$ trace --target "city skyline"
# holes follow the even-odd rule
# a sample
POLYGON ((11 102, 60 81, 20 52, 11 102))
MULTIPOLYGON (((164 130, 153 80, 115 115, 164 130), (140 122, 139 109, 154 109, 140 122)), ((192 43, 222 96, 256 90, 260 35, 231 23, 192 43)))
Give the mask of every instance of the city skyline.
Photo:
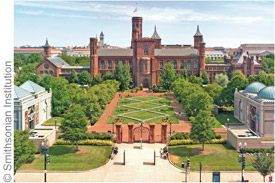
POLYGON ((30 45, 33 46, 40 46, 44 44, 47 37, 51 46, 88 46, 90 37, 98 36, 102 30, 105 35, 105 42, 113 46, 129 47, 131 42, 131 17, 135 16, 139 16, 143 17, 143 37, 151 37, 154 31, 154 26, 157 25, 157 30, 162 40, 162 44, 189 44, 193 45, 193 36, 195 33, 197 25, 200 25, 200 30, 203 35, 207 47, 219 46, 230 47, 237 47, 241 44, 248 43, 270 43, 274 42, 274 2, 270 1, 260 2, 226 2, 222 1, 200 2, 193 2, 189 1, 179 2, 151 2, 147 1, 135 2, 115 2, 113 1, 107 2, 75 1, 65 2, 60 1, 56 2, 15 1, 14 11, 15 15, 14 26, 14 46, 30 45), (137 13, 133 12, 137 7, 137 13))

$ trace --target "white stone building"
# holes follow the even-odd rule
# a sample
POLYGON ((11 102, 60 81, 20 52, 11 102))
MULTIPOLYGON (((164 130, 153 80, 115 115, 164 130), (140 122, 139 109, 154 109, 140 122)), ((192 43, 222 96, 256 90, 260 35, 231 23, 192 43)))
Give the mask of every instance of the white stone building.
POLYGON ((40 125, 44 122, 51 118, 51 106, 52 94, 51 89, 49 92, 44 88, 37 84, 31 81, 27 81, 20 86, 21 87, 15 86, 14 87, 14 128, 18 130, 34 129, 34 128, 39 126, 40 125))

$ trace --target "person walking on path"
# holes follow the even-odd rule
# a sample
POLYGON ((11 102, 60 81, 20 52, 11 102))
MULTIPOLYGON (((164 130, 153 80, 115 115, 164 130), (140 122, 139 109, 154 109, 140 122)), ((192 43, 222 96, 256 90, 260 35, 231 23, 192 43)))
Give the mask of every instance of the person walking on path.
POLYGON ((162 149, 162 147, 160 150, 160 158, 162 158, 162 152, 163 154, 162 149))

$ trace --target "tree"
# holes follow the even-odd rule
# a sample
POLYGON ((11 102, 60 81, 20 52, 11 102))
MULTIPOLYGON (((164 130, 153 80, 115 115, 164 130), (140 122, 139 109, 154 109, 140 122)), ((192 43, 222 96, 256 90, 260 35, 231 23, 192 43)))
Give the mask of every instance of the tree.
POLYGON ((266 73, 274 73, 274 54, 272 55, 267 55, 266 58, 262 59, 262 63, 261 61, 263 69, 266 73))
POLYGON ((114 77, 120 84, 120 90, 123 91, 129 88, 130 83, 132 82, 132 78, 130 72, 130 68, 124 65, 123 65, 120 61, 118 65, 115 69, 114 73, 114 77))
POLYGON ((191 76, 189 80, 190 82, 194 84, 199 84, 197 85, 201 86, 203 82, 203 79, 199 77, 193 76, 191 76))
POLYGON ((14 78, 15 84, 18 86, 29 80, 34 82, 38 84, 39 84, 40 80, 38 76, 36 74, 32 73, 27 73, 29 72, 25 73, 24 72, 18 76, 14 78))
POLYGON ((76 144, 76 151, 78 151, 78 141, 84 138, 85 137, 85 133, 87 130, 87 119, 84 112, 83 111, 81 105, 77 104, 78 105, 75 105, 71 108, 68 111, 64 116, 64 118, 61 122, 61 124, 60 128, 64 134, 63 133, 61 137, 65 139, 63 140, 68 140, 76 144))
POLYGON ((186 100, 183 104, 183 107, 185 112, 187 116, 196 116, 200 111, 204 111, 211 112, 213 108, 213 99, 204 91, 195 91, 191 93, 191 94, 187 96, 186 100))
POLYGON ((214 82, 218 84, 223 87, 226 87, 228 83, 228 76, 223 74, 224 73, 219 73, 221 74, 216 74, 214 80, 214 82))
POLYGON ((229 82, 226 88, 224 88, 221 95, 221 99, 224 105, 227 106, 232 106, 234 103, 234 94, 236 87, 239 90, 241 90, 245 88, 248 84, 248 80, 243 76, 238 75, 234 77, 229 81, 229 82))
POLYGON ((73 69, 71 73, 70 79, 70 83, 78 83, 79 81, 78 82, 78 77, 76 71, 73 69))
POLYGON ((200 142, 201 145, 202 143, 202 151, 204 151, 204 143, 211 140, 215 135, 215 133, 212 128, 213 128, 214 123, 214 119, 210 117, 210 113, 207 111, 200 111, 196 117, 190 117, 192 125, 191 130, 191 136, 190 136, 192 140, 196 140, 200 142))
POLYGON ((239 70, 235 70, 237 71, 233 71, 231 74, 231 79, 235 77, 236 76, 238 76, 245 77, 243 73, 239 70))
POLYGON ((104 81, 108 80, 112 80, 113 79, 113 75, 112 72, 108 71, 107 71, 105 75, 104 74, 103 79, 104 81))
POLYGON ((188 75, 187 70, 183 69, 185 70, 180 70, 180 77, 184 78, 185 79, 189 78, 188 77, 188 75))
POLYGON ((274 84, 274 74, 268 74, 264 71, 262 71, 258 74, 260 75, 250 75, 248 78, 249 83, 252 83, 257 81, 258 82, 265 84, 267 86, 273 86, 274 84))
POLYGON ((207 83, 208 85, 210 81, 208 76, 207 72, 204 71, 202 74, 203 84, 207 85, 207 83))
POLYGON ((168 62, 163 68, 163 72, 160 75, 160 83, 163 87, 164 89, 169 90, 172 83, 177 79, 177 75, 175 70, 172 65, 168 62))
POLYGON ((89 72, 88 71, 84 71, 82 72, 81 73, 79 79, 80 81, 78 82, 82 85, 91 85, 92 79, 92 78, 89 72))
POLYGON ((211 97, 213 98, 215 105, 216 103, 219 107, 220 106, 222 105, 220 101, 220 96, 222 92, 223 88, 223 87, 216 83, 212 83, 214 84, 210 84, 205 87, 205 90, 210 96, 211 97))
POLYGON ((48 92, 49 90, 52 86, 52 77, 49 75, 45 75, 47 76, 44 76, 40 82, 40 85, 46 89, 48 92))
POLYGON ((256 169, 257 169, 258 173, 259 171, 260 173, 263 177, 263 182, 265 182, 265 177, 270 174, 271 174, 271 171, 272 173, 274 167, 273 166, 273 161, 274 161, 272 157, 272 155, 268 155, 264 152, 257 154, 257 158, 252 161, 252 166, 256 169))
POLYGON ((68 107, 70 103, 69 102, 70 100, 66 86, 67 88, 68 81, 65 79, 61 77, 57 78, 53 78, 52 85, 52 114, 53 116, 57 116, 64 112, 68 107))
POLYGON ((19 169, 21 165, 27 163, 31 163, 35 158, 34 154, 38 151, 33 141, 29 140, 29 133, 27 130, 23 131, 14 130, 14 170, 15 172, 19 169))
POLYGON ((93 80, 93 85, 96 85, 102 83, 103 80, 100 74, 96 74, 96 75, 93 80))

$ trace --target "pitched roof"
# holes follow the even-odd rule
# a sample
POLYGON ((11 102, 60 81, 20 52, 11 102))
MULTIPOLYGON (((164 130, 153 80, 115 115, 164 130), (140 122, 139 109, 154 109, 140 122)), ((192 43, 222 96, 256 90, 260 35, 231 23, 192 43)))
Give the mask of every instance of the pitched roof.
POLYGON ((178 49, 174 48, 176 49, 156 49, 154 50, 155 54, 155 56, 197 56, 198 54, 198 53, 197 49, 178 49))
POLYGON ((32 96, 33 95, 29 92, 20 87, 16 86, 14 86, 14 99, 17 99, 18 100, 28 96, 32 96))
MULTIPOLYGON (((249 60, 250 59, 252 58, 248 56, 250 55, 246 55, 248 54, 245 52, 240 53, 242 54, 238 54, 233 57, 235 59, 237 59, 237 62, 236 60, 234 64, 243 64, 244 58, 242 57, 247 56, 249 60)), ((259 64, 256 59, 256 57, 253 57, 253 61, 255 65, 259 65, 259 64)))
POLYGON ((133 49, 98 49, 98 56, 133 56, 133 49))
POLYGON ((44 46, 45 47, 50 47, 49 42, 48 44, 48 39, 46 37, 46 42, 44 46))
POLYGON ((51 62, 58 67, 60 67, 64 65, 70 65, 61 58, 59 57, 48 57, 47 59, 51 62))
POLYGON ((197 25, 197 30, 195 35, 193 36, 202 36, 202 34, 201 34, 199 29, 199 25, 197 25))
POLYGON ((44 88, 37 84, 29 80, 27 81, 20 86, 20 88, 21 88, 33 94, 40 93, 38 92, 45 91, 45 88, 44 88))
POLYGON ((156 25, 154 31, 154 32, 152 36, 152 38, 157 39, 161 39, 156 30, 156 25))

